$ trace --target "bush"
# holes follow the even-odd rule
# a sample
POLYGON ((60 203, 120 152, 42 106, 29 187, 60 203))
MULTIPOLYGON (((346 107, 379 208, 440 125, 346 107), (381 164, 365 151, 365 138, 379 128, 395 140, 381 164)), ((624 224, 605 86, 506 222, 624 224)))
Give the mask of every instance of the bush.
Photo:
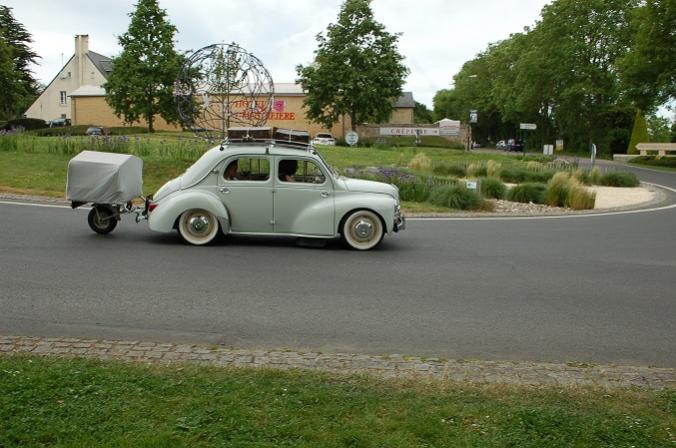
POLYGON ((585 172, 582 177, 582 181, 587 184, 594 185, 599 185, 601 180, 602 174, 599 168, 595 167, 590 171, 585 172))
POLYGON ((506 182, 515 183, 529 182, 544 183, 551 179, 557 171, 552 169, 544 169, 540 171, 531 171, 527 169, 515 167, 507 167, 502 169, 501 176, 502 180, 506 182))
POLYGON ((527 162, 526 167, 528 170, 533 171, 538 171, 543 170, 544 166, 541 162, 532 160, 527 162))
POLYGON ((470 163, 466 169, 466 176, 469 178, 476 178, 484 176, 487 176, 487 169, 485 164, 479 163, 470 163))
POLYGON ((523 183, 516 186, 509 190, 507 194, 507 199, 514 202, 545 204, 545 193, 547 188, 545 184, 541 183, 523 183))
POLYGON ((440 206, 463 210, 476 210, 482 207, 483 200, 481 196, 473 190, 469 190, 461 185, 454 185, 450 186, 434 187, 430 195, 430 202, 435 205, 440 206))
MULTIPOLYGON (((90 125, 72 125, 74 126, 55 127, 36 130, 29 132, 33 135, 40 136, 86 136, 86 130, 91 127, 100 127, 102 126, 90 125)), ((110 127, 112 128, 102 127, 107 134, 112 136, 117 135, 126 135, 148 133, 148 129, 143 127, 110 127)))
POLYGON ((638 177, 634 173, 617 171, 610 171, 603 174, 600 179, 600 185, 615 187, 636 187, 640 184, 638 177))
POLYGON ((47 127, 47 123, 43 120, 39 119, 27 118, 20 118, 6 122, 2 129, 9 131, 9 130, 21 128, 25 130, 32 130, 39 129, 47 127))
POLYGON ((449 175, 461 178, 466 176, 466 169, 464 165, 460 164, 455 164, 441 163, 443 164, 438 164, 434 166, 433 171, 434 174, 443 175, 449 175))
POLYGON ((487 163, 486 168, 487 173, 486 173, 488 177, 498 178, 499 179, 501 174, 502 168, 502 164, 493 160, 489 160, 487 163))
POLYGON ((404 201, 420 202, 424 202, 428 200, 430 196, 431 188, 428 183, 420 181, 405 181, 403 182, 397 182, 393 183, 399 188, 400 199, 404 201))
POLYGON ((430 158, 423 153, 418 153, 411 160, 408 165, 411 169, 418 171, 428 171, 431 167, 431 162, 430 158))
POLYGON ((658 158, 655 156, 640 156, 630 160, 629 163, 643 164, 652 166, 676 168, 676 157, 666 157, 658 158))
POLYGON ((562 207, 566 204, 572 184, 577 182, 566 172, 559 172, 554 175, 547 185, 546 198, 546 203, 553 207, 562 207))
POLYGON ((571 185, 566 202, 566 206, 573 209, 578 210, 593 209, 595 205, 596 193, 588 190, 582 185, 576 182, 571 185))
POLYGON ((503 199, 507 191, 507 187, 503 182, 496 178, 492 177, 485 177, 480 179, 480 187, 482 195, 488 198, 503 199))

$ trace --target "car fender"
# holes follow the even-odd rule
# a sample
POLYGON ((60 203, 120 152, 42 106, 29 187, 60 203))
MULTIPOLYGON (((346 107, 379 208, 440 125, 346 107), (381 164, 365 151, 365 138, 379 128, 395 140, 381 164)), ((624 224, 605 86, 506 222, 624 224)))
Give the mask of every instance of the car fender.
POLYGON ((230 220, 228 212, 224 205, 215 194, 202 190, 180 190, 163 199, 149 215, 148 221, 150 229, 159 232, 170 232, 174 227, 175 222, 181 214, 190 209, 202 209, 208 211, 218 218, 221 227, 221 231, 227 234, 230 230, 230 220))
POLYGON ((350 212, 354 210, 367 209, 376 213, 383 219, 385 227, 386 233, 389 234, 393 231, 395 210, 397 202, 394 198, 386 194, 368 193, 359 193, 348 192, 336 195, 335 199, 336 235, 341 232, 340 226, 344 217, 350 212))

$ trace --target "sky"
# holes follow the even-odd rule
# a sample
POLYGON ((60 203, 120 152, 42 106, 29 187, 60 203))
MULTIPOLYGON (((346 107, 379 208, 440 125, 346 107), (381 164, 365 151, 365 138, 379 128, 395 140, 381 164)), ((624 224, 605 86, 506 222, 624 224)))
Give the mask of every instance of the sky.
MULTIPOLYGON (((384 24, 389 32, 402 34, 398 47, 410 72, 403 90, 413 92, 414 98, 432 108, 432 98, 437 91, 451 86, 453 77, 464 63, 486 48, 489 43, 499 41, 534 24, 547 0, 478 0, 474 1, 440 0, 373 0, 372 5, 376 20, 384 24)), ((235 42, 261 59, 277 83, 293 82, 296 78, 295 66, 311 64, 317 44, 315 36, 336 20, 342 0, 159 0, 160 6, 167 11, 169 20, 178 28, 177 48, 182 51, 195 50, 211 44, 235 42)), ((112 57, 121 51, 116 38, 126 32, 130 21, 128 14, 133 11, 136 0, 1 0, 2 4, 13 8, 14 17, 25 26, 34 38, 33 48, 41 57, 39 66, 32 67, 36 76, 44 84, 49 83, 74 52, 74 34, 89 34, 90 50, 112 57)))

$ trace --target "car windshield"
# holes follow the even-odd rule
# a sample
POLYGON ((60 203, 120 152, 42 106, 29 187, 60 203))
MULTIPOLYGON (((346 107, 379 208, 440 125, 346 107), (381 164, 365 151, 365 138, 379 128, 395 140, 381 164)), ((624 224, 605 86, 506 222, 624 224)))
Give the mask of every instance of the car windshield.
POLYGON ((331 138, 333 137, 329 134, 317 134, 316 138, 331 138))

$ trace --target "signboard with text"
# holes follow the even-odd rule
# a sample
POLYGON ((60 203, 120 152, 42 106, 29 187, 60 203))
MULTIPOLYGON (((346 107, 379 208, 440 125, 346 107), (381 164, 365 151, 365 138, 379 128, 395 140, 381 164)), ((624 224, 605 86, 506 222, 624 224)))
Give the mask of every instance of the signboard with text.
POLYGON ((520 123, 520 129, 523 130, 535 130, 537 129, 537 125, 533 123, 520 123))
POLYGON ((417 135, 422 136, 436 136, 440 135, 440 128, 430 128, 408 127, 380 127, 380 136, 415 136, 417 135))
POLYGON ((460 129, 461 125, 460 121, 445 120, 440 122, 439 123, 439 135, 444 136, 460 136, 460 129))

